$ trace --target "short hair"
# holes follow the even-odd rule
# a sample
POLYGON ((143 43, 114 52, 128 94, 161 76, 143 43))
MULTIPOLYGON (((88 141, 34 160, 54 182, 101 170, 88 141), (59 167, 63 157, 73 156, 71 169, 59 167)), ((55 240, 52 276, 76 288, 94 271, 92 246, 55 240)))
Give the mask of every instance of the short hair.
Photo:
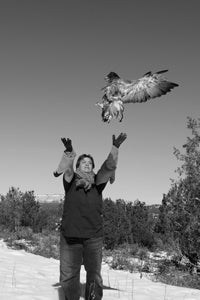
POLYGON ((92 169, 96 168, 95 167, 95 165, 93 157, 89 154, 83 154, 79 156, 76 163, 76 170, 78 168, 82 159, 87 158, 91 159, 92 165, 92 169))

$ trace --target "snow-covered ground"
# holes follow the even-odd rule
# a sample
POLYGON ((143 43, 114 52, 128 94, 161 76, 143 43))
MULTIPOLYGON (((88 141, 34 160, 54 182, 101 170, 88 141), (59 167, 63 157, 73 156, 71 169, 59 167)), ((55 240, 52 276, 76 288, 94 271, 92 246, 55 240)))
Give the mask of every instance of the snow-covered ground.
MULTIPOLYGON (((0 240, 0 300, 63 300, 63 296, 60 288, 56 286, 59 276, 59 261, 53 259, 49 259, 28 253, 23 250, 16 250, 8 249, 4 243, 0 240)), ((103 299, 108 300, 114 300, 118 299, 125 300, 200 300, 200 290, 176 287, 154 282, 144 277, 140 279, 140 277, 138 273, 133 274, 123 271, 110 270, 107 264, 102 264, 102 274, 104 282, 104 295, 103 299)), ((85 272, 83 267, 81 270, 81 283, 84 289, 85 277, 85 272)))

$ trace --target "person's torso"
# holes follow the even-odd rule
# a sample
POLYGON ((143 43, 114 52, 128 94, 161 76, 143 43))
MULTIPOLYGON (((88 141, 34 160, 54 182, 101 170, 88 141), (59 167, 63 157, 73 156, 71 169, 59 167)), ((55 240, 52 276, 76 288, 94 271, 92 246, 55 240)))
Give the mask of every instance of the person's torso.
POLYGON ((75 177, 74 176, 71 183, 67 183, 63 178, 63 180, 65 191, 65 199, 64 203, 63 212, 62 224, 61 229, 64 235, 70 237, 81 237, 86 238, 102 236, 102 191, 95 185, 92 186, 90 190, 86 191, 82 188, 76 188, 75 177))

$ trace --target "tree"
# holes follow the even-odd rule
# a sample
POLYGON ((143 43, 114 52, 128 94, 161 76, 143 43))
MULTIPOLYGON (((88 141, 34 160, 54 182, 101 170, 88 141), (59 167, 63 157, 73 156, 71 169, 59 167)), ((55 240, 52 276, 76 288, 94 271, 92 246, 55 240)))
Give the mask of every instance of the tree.
POLYGON ((19 227, 24 226, 33 228, 39 211, 39 204, 35 199, 34 192, 32 191, 28 191, 24 193, 23 193, 18 189, 20 188, 11 187, 8 192, 5 196, 1 196, 0 209, 0 215, 1 219, 0 220, 1 224, 5 226, 11 230, 12 231, 16 231, 19 227))
POLYGON ((28 226, 33 228, 34 230, 35 222, 40 207, 39 202, 37 202, 34 195, 34 191, 27 191, 22 195, 21 200, 22 209, 21 220, 21 226, 28 226))
POLYGON ((170 189, 168 193, 165 197, 165 203, 162 204, 162 208, 165 209, 165 220, 168 224, 165 223, 165 235, 169 225, 173 236, 174 240, 178 240, 180 248, 183 254, 189 258, 191 262, 196 263, 199 258, 200 260, 200 119, 196 120, 188 117, 187 122, 187 128, 191 131, 191 135, 183 146, 185 153, 180 153, 182 152, 174 147, 174 153, 177 159, 181 162, 181 166, 176 170, 178 174, 178 179, 173 181, 170 189))
POLYGON ((103 205, 104 231, 104 239, 105 247, 111 249, 122 244, 133 244, 135 243, 151 248, 154 242, 153 235, 154 221, 145 203, 138 200, 134 202, 126 202, 121 199, 116 200, 115 202, 110 199, 105 199, 103 205))
POLYGON ((37 231, 42 231, 43 229, 51 231, 54 230, 56 230, 56 224, 59 223, 62 216, 63 206, 63 201, 61 198, 59 202, 55 201, 45 203, 41 203, 40 208, 40 209, 37 220, 37 231))
POLYGON ((170 211, 168 203, 168 196, 165 195, 167 194, 163 194, 162 204, 159 208, 159 212, 157 221, 156 222, 154 230, 156 234, 156 237, 160 237, 164 243, 165 244, 167 244, 172 237, 173 237, 172 232, 170 216, 170 211))
POLYGON ((133 204, 129 203, 129 208, 128 210, 130 211, 129 216, 131 221, 132 229, 132 242, 140 245, 143 246, 150 248, 153 246, 154 240, 153 236, 154 226, 154 222, 151 214, 150 214, 148 209, 145 203, 138 200, 135 200, 133 204))
POLYGON ((22 207, 20 201, 22 194, 20 190, 13 187, 11 187, 6 195, 1 197, 1 210, 2 208, 1 215, 2 219, 1 220, 1 224, 6 225, 11 231, 15 231, 20 225, 22 211, 22 207))

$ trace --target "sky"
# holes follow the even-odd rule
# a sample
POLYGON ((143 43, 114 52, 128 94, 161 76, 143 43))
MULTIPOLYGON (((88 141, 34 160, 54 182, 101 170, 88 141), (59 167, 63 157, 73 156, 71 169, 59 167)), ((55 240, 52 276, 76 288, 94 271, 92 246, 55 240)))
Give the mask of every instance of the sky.
MULTIPOLYGON (((31 300, 35 299, 46 300, 64 300, 64 296, 61 288, 53 286, 58 283, 59 275, 59 260, 51 259, 29 253, 22 250, 13 250, 6 247, 5 243, 0 240, 0 261, 1 265, 0 272, 0 292, 1 300, 5 300, 9 299, 16 300, 31 300)), ((200 296, 200 291, 197 289, 193 289, 173 286, 151 281, 143 272, 142 280, 139 273, 131 273, 127 271, 109 269, 108 264, 102 263, 102 275, 104 286, 103 293, 104 295, 103 300, 113 300, 117 299, 124 300, 159 300, 163 299, 174 300, 198 300, 200 296)), ((84 295, 84 291, 86 274, 83 266, 82 265, 80 277, 82 295, 84 295)), ((80 299, 84 299, 82 296, 80 299)))
POLYGON ((187 128, 187 117, 199 118, 200 109, 199 92, 200 43, 199 34, 200 23, 199 14, 200 5, 198 0, 186 1, 163 1, 155 0, 149 1, 87 0, 83 1, 21 0, 2 0, 0 4, 0 139, 1 143, 0 154, 0 194, 6 194, 11 186, 17 187, 23 192, 32 190, 37 194, 63 194, 62 177, 54 178, 53 173, 58 164, 64 149, 60 137, 70 137, 78 157, 81 153, 90 153, 94 158, 96 166, 95 173, 106 158, 111 148, 113 134, 117 135, 121 132, 127 132, 127 140, 120 146, 118 166, 114 184, 108 184, 103 194, 104 198, 109 197, 113 200, 120 199, 127 201, 139 200, 148 204, 160 204, 164 193, 169 191, 171 184, 170 178, 176 179, 177 175, 175 171, 179 163, 173 153, 173 147, 184 150, 182 146, 190 133, 187 128), (101 88, 105 85, 104 78, 111 70, 117 73, 124 79, 137 79, 150 70, 154 72, 165 69, 170 70, 166 75, 168 80, 180 84, 171 93, 144 103, 126 104, 124 118, 121 123, 114 119, 110 124, 102 123, 100 109, 94 104, 102 98, 101 88))

